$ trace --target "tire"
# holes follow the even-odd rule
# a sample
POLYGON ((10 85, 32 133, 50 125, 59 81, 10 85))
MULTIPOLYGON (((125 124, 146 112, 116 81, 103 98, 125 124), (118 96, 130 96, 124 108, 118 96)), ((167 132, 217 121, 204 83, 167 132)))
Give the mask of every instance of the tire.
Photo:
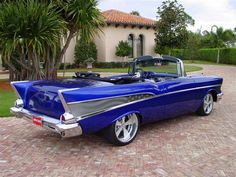
POLYGON ((133 113, 132 113, 121 118, 116 121, 105 130, 104 134, 107 140, 111 143, 118 146, 123 146, 128 144, 132 142, 135 138, 139 130, 139 126, 140 122, 138 117, 137 114, 133 113))
POLYGON ((214 102, 213 97, 214 96, 210 93, 209 93, 204 97, 203 102, 199 109, 198 108, 197 114, 202 116, 206 116, 210 115, 213 109, 214 102))

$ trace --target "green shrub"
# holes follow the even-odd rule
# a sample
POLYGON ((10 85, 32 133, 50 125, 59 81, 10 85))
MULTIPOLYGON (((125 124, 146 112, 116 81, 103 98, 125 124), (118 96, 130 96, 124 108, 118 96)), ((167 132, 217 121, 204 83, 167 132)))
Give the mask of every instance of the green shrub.
POLYGON ((128 42, 126 41, 120 41, 118 44, 117 48, 116 46, 116 54, 115 52, 116 56, 122 57, 126 57, 130 55, 132 51, 132 48, 130 47, 128 42))
POLYGON ((84 62, 84 61, 90 58, 94 58, 92 59, 97 60, 97 51, 96 44, 93 42, 87 42, 81 39, 77 41, 75 48, 75 62, 77 65, 85 63, 84 62))
POLYGON ((71 64, 69 63, 63 64, 65 63, 61 63, 59 69, 62 70, 64 69, 64 65, 65 65, 65 69, 74 69, 79 67, 79 65, 75 63, 71 64))
POLYGON ((208 48, 210 49, 200 49, 199 52, 199 58, 196 59, 200 60, 204 60, 214 62, 216 62, 217 58, 217 51, 218 53, 217 49, 213 48, 208 48))
POLYGON ((97 62, 95 63, 94 64, 95 68, 119 68, 128 67, 129 66, 128 62, 97 62))
POLYGON ((185 55, 185 50, 183 49, 172 49, 171 51, 171 55, 176 57, 179 58, 183 59, 183 60, 187 59, 185 55))
POLYGON ((236 64, 236 48, 227 48, 223 50, 221 50, 220 57, 220 63, 229 64, 236 64))
MULTIPOLYGON (((193 57, 194 60, 201 60, 205 61, 216 62, 217 58, 217 54, 218 50, 217 48, 207 48, 203 49, 199 49, 197 53, 196 51, 196 56, 193 57)), ((220 63, 225 64, 236 64, 236 48, 224 48, 220 49, 220 63)), ((189 50, 187 49, 172 49, 171 51, 171 55, 179 58, 184 60, 188 60, 190 55, 189 50)))

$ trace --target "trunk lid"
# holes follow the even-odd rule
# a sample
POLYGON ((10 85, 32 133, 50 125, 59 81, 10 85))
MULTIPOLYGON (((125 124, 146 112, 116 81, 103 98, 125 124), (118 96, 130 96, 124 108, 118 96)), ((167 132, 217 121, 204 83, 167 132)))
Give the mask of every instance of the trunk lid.
POLYGON ((80 79, 76 80, 73 79, 69 80, 55 80, 41 81, 37 81, 27 88, 24 100, 25 104, 24 103, 24 108, 31 111, 47 115, 48 116, 53 117, 59 119, 61 114, 62 115, 65 111, 65 110, 60 99, 58 95, 58 90, 77 88, 92 87, 100 87, 104 86, 113 85, 113 84, 105 82, 84 79, 80 79))

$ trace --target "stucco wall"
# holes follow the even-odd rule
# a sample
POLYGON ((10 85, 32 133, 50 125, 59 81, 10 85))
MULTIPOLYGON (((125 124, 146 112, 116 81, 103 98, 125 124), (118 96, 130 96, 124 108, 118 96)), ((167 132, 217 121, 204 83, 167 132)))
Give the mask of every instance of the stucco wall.
POLYGON ((108 44, 106 41, 106 34, 108 30, 107 28, 103 28, 101 33, 100 31, 97 36, 96 34, 95 38, 94 36, 94 41, 96 45, 98 53, 97 52, 97 57, 98 61, 105 62, 106 62, 106 48, 108 44))
MULTIPOLYGON (((122 26, 117 27, 113 26, 108 26, 110 27, 106 27, 106 29, 103 35, 104 39, 105 37, 106 45, 106 55, 105 53, 106 59, 104 60, 108 62, 115 61, 121 61, 123 60, 119 57, 118 57, 115 55, 116 47, 121 40, 127 41, 128 39, 129 34, 133 34, 135 39, 134 46, 134 57, 137 57, 136 43, 136 39, 137 41, 139 35, 142 34, 144 37, 144 55, 152 55, 156 54, 154 52, 155 40, 154 42, 155 36, 155 31, 152 29, 141 28, 135 27, 136 28, 128 27, 125 28, 122 26)), ((100 42, 95 44, 97 45, 97 46, 102 44, 100 42)), ((99 57, 98 60, 102 61, 103 59, 99 57)), ((99 50, 98 54, 100 52, 99 50)))
MULTIPOLYGON (((102 32, 95 36, 94 41, 97 47, 98 53, 98 61, 106 62, 117 61, 122 61, 122 58, 118 57, 115 55, 116 47, 121 40, 127 41, 128 39, 129 34, 133 34, 135 39, 136 39, 134 43, 134 57, 137 57, 137 52, 136 41, 141 33, 144 37, 144 55, 155 55, 154 51, 155 41, 154 42, 155 36, 154 32, 155 33, 154 29, 151 28, 147 29, 145 27, 140 29, 141 28, 136 27, 132 28, 133 27, 128 27, 124 28, 124 26, 120 26, 116 27, 112 25, 107 27, 102 28, 102 32)), ((66 63, 73 63, 74 61, 74 48, 76 43, 76 39, 73 39, 66 53, 66 63)))
POLYGON ((74 50, 76 43, 76 37, 72 39, 70 44, 65 54, 65 58, 64 57, 62 63, 64 63, 64 58, 65 60, 65 63, 72 63, 70 64, 74 63, 74 50))

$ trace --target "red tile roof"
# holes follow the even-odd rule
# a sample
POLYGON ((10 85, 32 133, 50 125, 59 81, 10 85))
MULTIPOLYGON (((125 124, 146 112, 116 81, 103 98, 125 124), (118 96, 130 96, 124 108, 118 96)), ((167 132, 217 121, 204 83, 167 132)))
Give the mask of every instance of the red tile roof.
POLYGON ((156 21, 155 21, 151 19, 145 18, 140 16, 132 15, 128 13, 123 12, 116 10, 109 10, 102 12, 102 13, 106 20, 107 24, 115 24, 120 25, 118 24, 127 25, 141 26, 150 27, 155 27, 156 21))

